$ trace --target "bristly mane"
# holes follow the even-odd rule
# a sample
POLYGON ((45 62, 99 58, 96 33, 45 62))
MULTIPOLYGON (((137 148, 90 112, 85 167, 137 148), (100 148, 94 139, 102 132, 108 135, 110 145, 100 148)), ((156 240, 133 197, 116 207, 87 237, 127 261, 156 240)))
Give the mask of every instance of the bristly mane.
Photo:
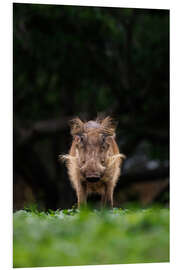
POLYGON ((98 117, 97 117, 96 121, 100 123, 101 124, 101 128, 102 132, 108 135, 113 135, 115 132, 117 124, 112 117, 108 116, 104 118, 103 119, 98 117))
MULTIPOLYGON (((71 135, 73 136, 79 134, 83 134, 81 133, 86 132, 88 131, 88 127, 87 123, 93 122, 97 124, 97 125, 94 125, 94 128, 98 128, 96 129, 101 133, 103 133, 107 135, 114 135, 117 124, 110 116, 108 116, 104 118, 98 117, 93 121, 89 121, 85 122, 81 121, 81 119, 77 117, 73 119, 70 121, 71 129, 71 135)), ((92 123, 89 125, 92 129, 93 126, 92 123)))

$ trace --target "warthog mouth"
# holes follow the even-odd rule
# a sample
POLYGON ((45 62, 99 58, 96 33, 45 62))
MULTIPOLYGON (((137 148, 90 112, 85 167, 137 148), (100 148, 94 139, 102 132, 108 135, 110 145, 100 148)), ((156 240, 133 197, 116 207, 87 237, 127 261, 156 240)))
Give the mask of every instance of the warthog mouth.
POLYGON ((91 176, 89 177, 90 176, 86 177, 86 180, 89 182, 94 183, 99 181, 100 179, 100 177, 98 176, 91 176))

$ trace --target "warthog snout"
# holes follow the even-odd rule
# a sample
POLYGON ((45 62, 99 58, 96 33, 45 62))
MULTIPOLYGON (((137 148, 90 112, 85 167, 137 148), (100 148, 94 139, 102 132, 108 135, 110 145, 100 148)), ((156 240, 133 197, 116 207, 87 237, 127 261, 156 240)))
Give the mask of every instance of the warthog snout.
POLYGON ((105 170, 105 167, 101 165, 101 164, 98 160, 92 159, 88 161, 87 161, 83 167, 81 167, 80 172, 81 170, 81 174, 85 177, 88 182, 97 182, 101 179, 104 174, 105 170))

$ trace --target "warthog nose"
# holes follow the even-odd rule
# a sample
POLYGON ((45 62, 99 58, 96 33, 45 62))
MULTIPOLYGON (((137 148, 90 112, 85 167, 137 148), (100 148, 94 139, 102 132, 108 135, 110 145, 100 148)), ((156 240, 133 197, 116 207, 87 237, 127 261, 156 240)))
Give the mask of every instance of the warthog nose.
POLYGON ((100 180, 100 176, 98 175, 87 175, 86 178, 87 181, 90 182, 98 182, 100 180))

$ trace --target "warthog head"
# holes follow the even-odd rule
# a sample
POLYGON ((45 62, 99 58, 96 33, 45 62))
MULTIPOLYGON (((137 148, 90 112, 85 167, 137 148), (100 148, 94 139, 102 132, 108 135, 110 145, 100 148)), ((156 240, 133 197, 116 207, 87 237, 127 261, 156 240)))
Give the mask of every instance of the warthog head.
POLYGON ((110 117, 106 117, 106 118, 102 120, 90 121, 84 123, 78 118, 72 119, 71 132, 73 139, 74 152, 73 156, 69 155, 64 156, 65 159, 76 159, 81 174, 81 178, 90 182, 98 182, 105 174, 107 170, 112 165, 114 160, 118 157, 123 157, 123 155, 118 153, 118 155, 114 155, 116 152, 113 147, 117 147, 115 140, 115 125, 110 117))

